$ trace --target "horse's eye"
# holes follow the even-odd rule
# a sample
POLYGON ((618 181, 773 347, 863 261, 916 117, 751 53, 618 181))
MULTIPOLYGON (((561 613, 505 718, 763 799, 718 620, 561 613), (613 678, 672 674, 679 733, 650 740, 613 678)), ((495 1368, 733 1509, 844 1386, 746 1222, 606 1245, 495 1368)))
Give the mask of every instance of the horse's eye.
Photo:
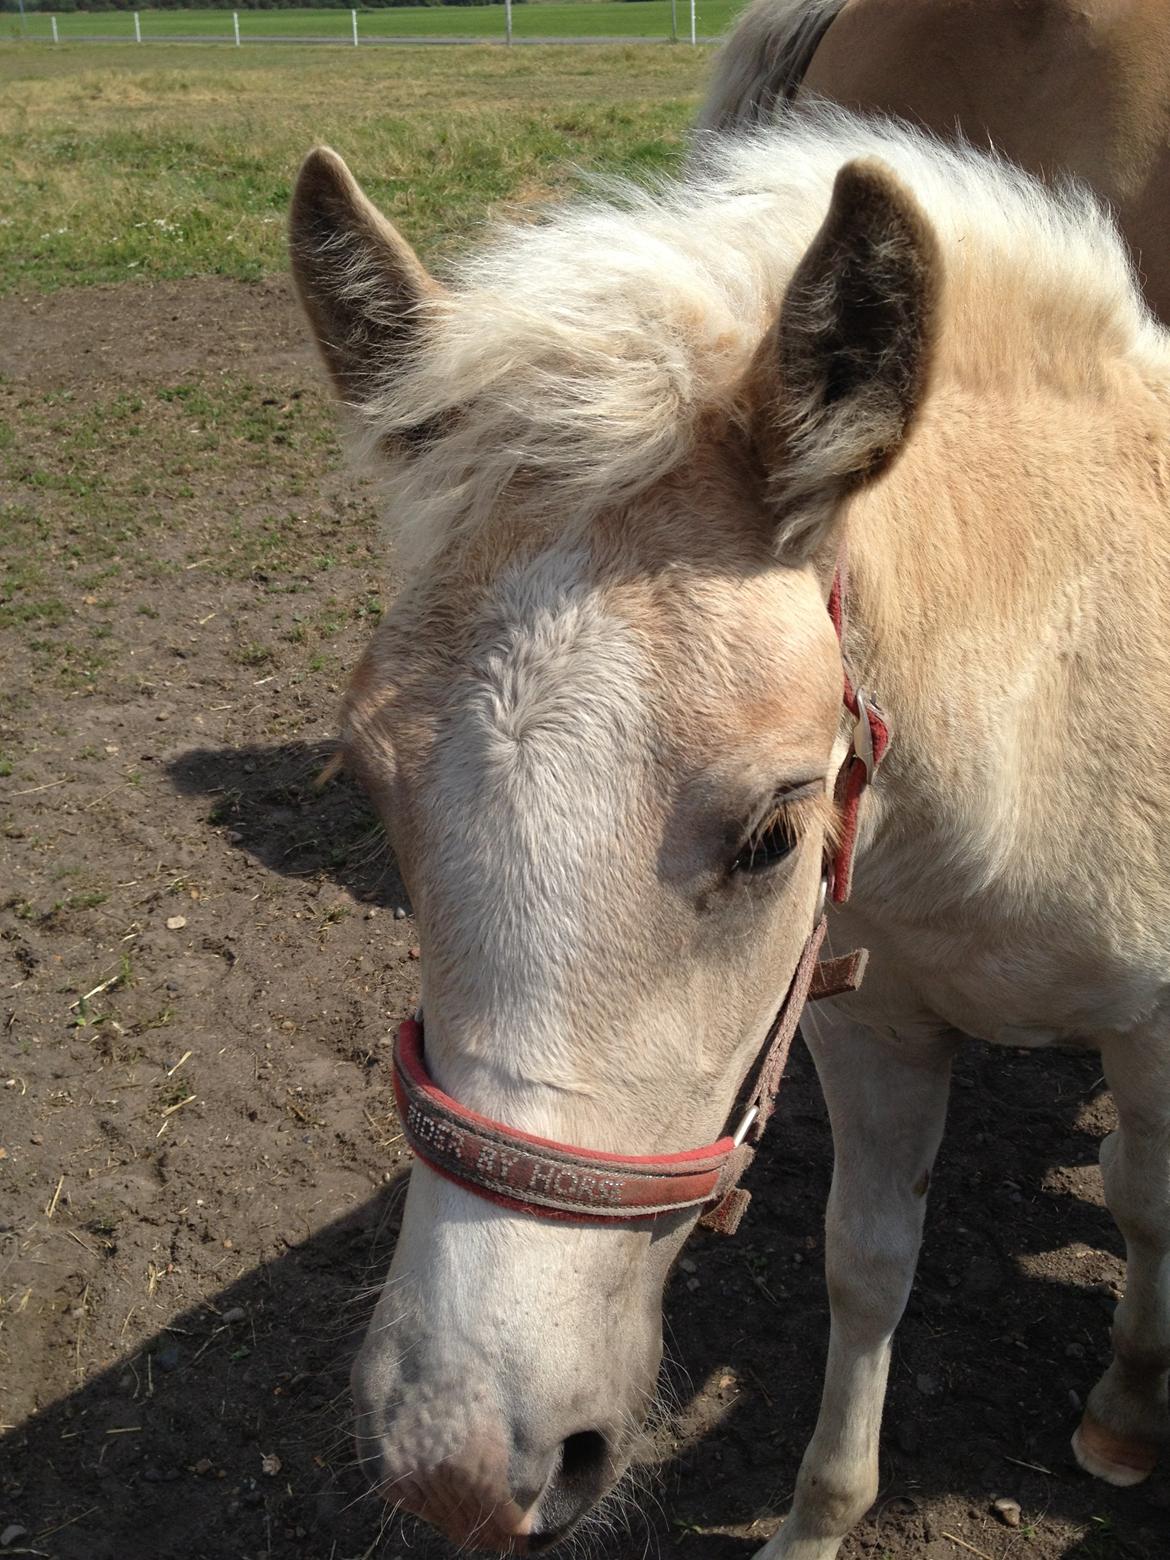
POLYGON ((759 873, 771 867, 788 856, 795 847, 797 840, 790 819, 782 812, 776 815, 744 843, 731 866, 732 873, 759 873))

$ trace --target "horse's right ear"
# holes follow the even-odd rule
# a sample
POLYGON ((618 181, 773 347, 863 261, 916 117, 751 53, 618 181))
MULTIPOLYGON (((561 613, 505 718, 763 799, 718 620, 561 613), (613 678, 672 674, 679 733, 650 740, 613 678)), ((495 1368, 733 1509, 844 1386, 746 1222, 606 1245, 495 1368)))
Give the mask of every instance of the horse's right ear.
POLYGON ((936 237, 913 197, 878 161, 865 160, 848 163, 837 175, 827 217, 792 278, 777 323, 756 354, 749 381, 752 437, 766 476, 768 503, 775 513, 779 555, 792 562, 835 557, 844 498, 886 469, 903 446, 911 424, 925 397, 934 344, 941 264, 936 237))
POLYGON ((296 288, 340 397, 360 404, 411 340, 417 328, 419 307, 442 291, 395 228, 365 196, 342 159, 327 147, 318 147, 309 154, 300 170, 293 195, 289 226, 290 255, 296 288))

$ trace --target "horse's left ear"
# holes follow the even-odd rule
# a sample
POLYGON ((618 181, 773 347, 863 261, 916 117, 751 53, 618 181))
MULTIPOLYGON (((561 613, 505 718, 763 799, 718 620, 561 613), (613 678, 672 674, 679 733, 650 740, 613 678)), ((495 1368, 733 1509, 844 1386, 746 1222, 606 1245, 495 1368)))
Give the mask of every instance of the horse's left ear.
POLYGON ((881 162, 864 159, 847 165, 837 174, 828 215, 790 282, 777 323, 757 352, 749 381, 753 439, 766 473, 769 504, 776 510, 778 550, 787 561, 801 562, 823 553, 836 556, 835 536, 844 498, 887 468, 901 448, 927 390, 941 273, 937 239, 913 197, 881 162))

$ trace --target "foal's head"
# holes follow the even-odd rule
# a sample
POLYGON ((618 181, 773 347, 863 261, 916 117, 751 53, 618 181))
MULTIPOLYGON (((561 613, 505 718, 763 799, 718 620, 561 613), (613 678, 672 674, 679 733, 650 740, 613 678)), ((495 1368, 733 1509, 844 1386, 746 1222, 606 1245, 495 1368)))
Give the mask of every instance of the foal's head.
MULTIPOLYGON (((529 1133, 599 1150, 646 1155, 688 1149, 718 1137, 813 923, 840 752, 842 658, 825 607, 845 500, 894 458, 924 390, 938 265, 932 235, 907 193, 876 163, 847 165, 816 237, 743 232, 760 253, 720 275, 712 203, 692 220, 647 198, 640 212, 587 207, 513 234, 468 266, 451 291, 437 284, 328 150, 305 162, 292 208, 292 247, 298 287, 334 381, 384 466, 407 583, 354 673, 344 708, 344 755, 376 801, 412 896, 423 954, 427 1067, 460 1103, 529 1133)), ((361 1450, 384 1492, 468 1545, 535 1553, 561 1537, 616 1479, 628 1460, 659 1370, 661 1289, 695 1211, 600 1229, 502 1209, 416 1165, 390 1279, 354 1371, 361 1450)))

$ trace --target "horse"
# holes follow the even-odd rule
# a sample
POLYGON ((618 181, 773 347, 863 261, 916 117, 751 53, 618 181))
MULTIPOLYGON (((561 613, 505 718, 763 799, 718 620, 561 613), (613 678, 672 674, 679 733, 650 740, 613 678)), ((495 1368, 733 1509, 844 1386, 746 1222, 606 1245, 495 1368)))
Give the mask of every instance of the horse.
POLYGON ((1159 0, 823 0, 753 0, 723 45, 699 119, 700 129, 724 131, 766 123, 779 111, 819 95, 855 109, 897 114, 947 137, 956 131, 976 144, 988 144, 1040 177, 1075 174, 1110 202, 1143 275, 1147 300, 1164 321, 1170 320, 1170 9, 1159 0))
POLYGON ((340 752, 382 817, 418 917, 423 1014, 400 1031, 394 1080, 414 1163, 393 1265, 352 1372, 359 1449, 377 1491, 469 1548, 534 1556, 566 1537, 622 1478, 656 1388, 664 1281, 699 1216, 735 1223, 742 1160, 766 1118, 795 1012, 820 991, 803 1024, 830 1113, 836 1158, 825 1228, 831 1330, 822 1407, 787 1516, 759 1560, 829 1560, 877 1494, 879 1425, 893 1334, 910 1291, 955 1053, 967 1035, 1019 1048, 1075 1044, 1099 1049, 1120 1122, 1101 1150, 1107 1200, 1129 1254, 1110 1365, 1088 1399, 1074 1444, 1083 1467, 1118 1485, 1146 1476, 1166 1435, 1170 1354, 1170 779, 1162 750, 1170 709, 1170 338, 1145 307, 1124 245, 1105 209, 1081 187, 1047 188, 1003 159, 825 105, 749 135, 707 138, 675 180, 578 199, 499 231, 436 280, 328 148, 311 152, 297 180, 289 225, 295 287, 359 445, 378 466, 403 585, 344 692, 340 752), (825 899, 834 960, 817 963, 825 899))

